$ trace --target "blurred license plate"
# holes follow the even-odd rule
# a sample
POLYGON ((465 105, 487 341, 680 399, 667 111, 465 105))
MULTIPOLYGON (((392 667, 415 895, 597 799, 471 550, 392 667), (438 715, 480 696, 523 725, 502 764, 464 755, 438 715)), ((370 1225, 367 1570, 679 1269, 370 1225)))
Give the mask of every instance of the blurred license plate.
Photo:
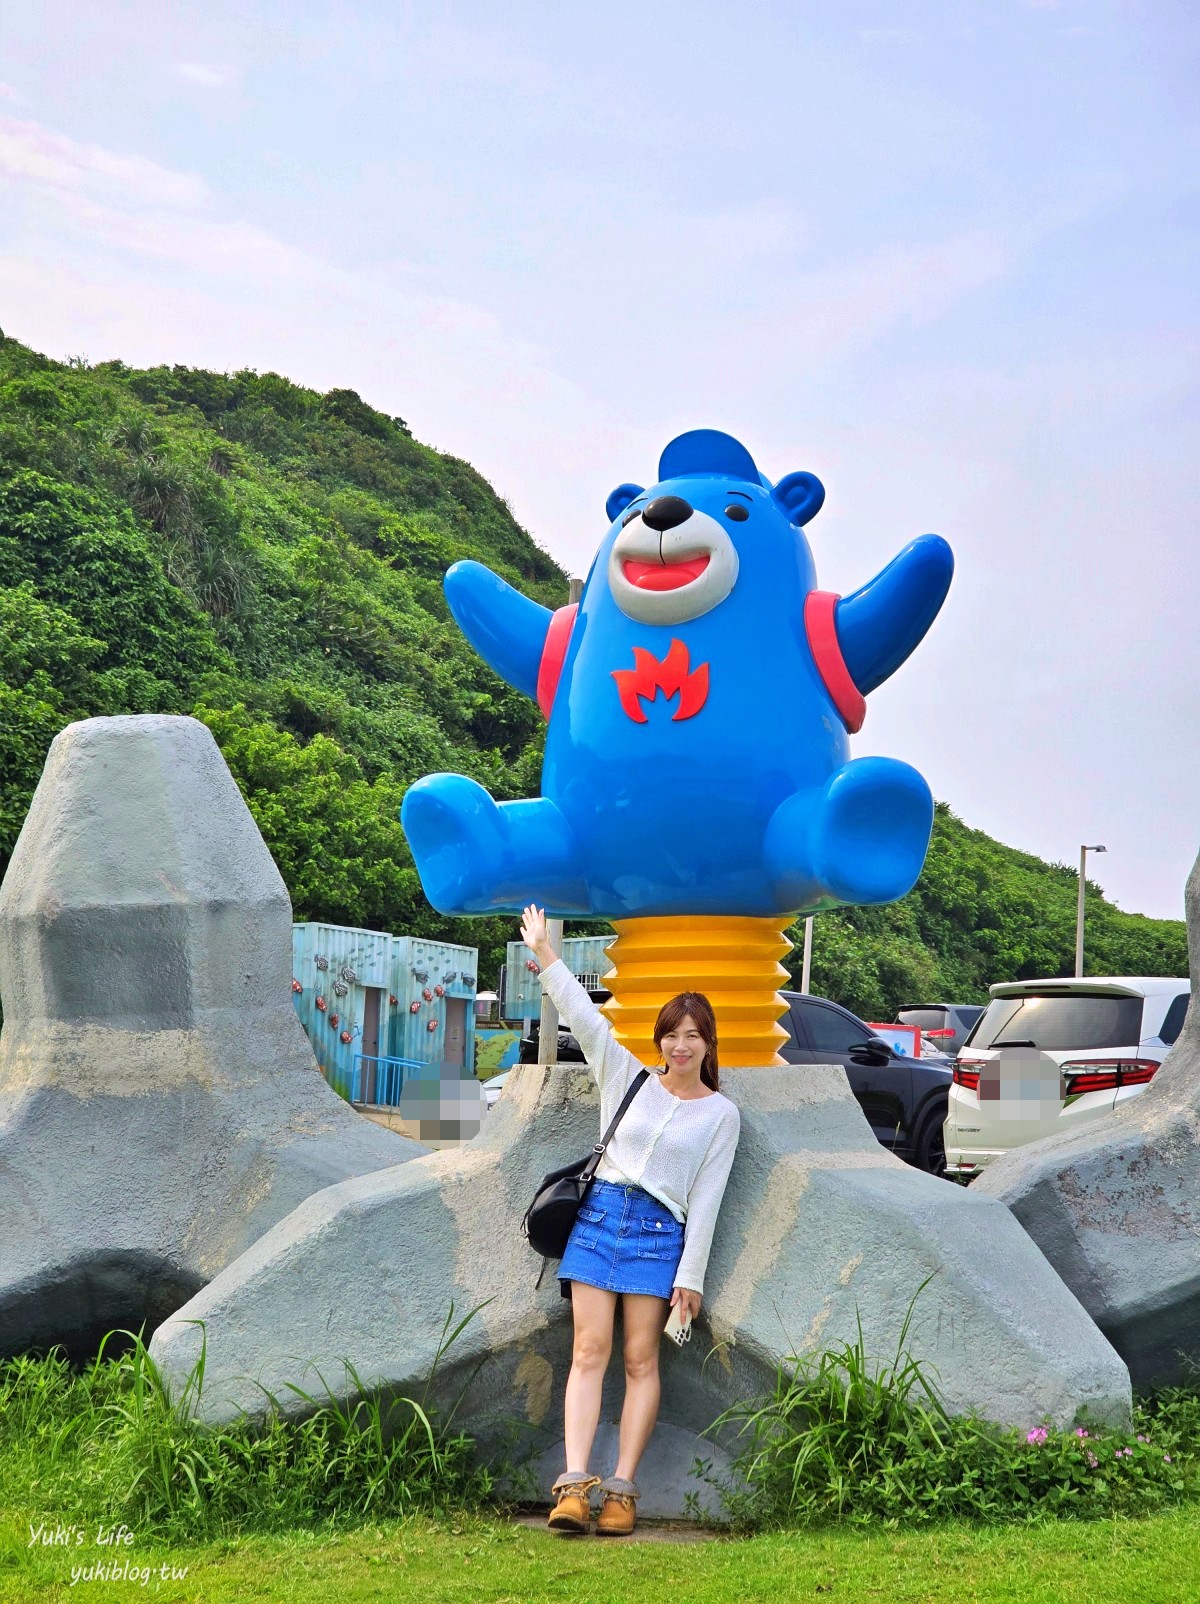
POLYGON ((981 1103, 1000 1103, 996 1111, 1002 1118, 1040 1120, 1061 1110, 1065 1096, 1063 1078, 1058 1065, 1050 1056, 1035 1049, 1010 1049, 981 1068, 978 1094, 981 1103))

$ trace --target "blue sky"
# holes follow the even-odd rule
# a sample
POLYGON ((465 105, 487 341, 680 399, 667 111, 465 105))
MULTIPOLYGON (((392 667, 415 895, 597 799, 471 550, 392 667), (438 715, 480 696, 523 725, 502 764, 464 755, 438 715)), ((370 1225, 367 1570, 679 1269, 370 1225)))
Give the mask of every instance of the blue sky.
POLYGON ((856 749, 911 760, 968 823, 1053 860, 1076 861, 1080 841, 1106 843, 1094 875, 1126 909, 1175 916, 1200 839, 1196 540, 1200 27, 1193 7, 1083 0, 886 4, 388 5, 44 3, 0 11, 0 327, 50 354, 277 370, 315 387, 348 386, 485 472, 534 535, 567 566, 583 571, 602 532, 604 496, 620 480, 651 481, 661 446, 683 428, 711 425, 739 435, 771 476, 806 467, 825 481, 829 500, 809 531, 823 587, 852 590, 916 533, 936 529, 955 546, 959 571, 941 620, 910 663, 874 696, 856 749))

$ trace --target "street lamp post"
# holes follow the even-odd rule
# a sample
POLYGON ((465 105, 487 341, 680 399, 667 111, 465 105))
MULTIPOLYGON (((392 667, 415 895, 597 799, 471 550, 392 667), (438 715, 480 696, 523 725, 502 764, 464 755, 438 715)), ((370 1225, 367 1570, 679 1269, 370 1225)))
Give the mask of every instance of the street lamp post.
POLYGON ((805 919, 804 932, 802 966, 801 991, 807 995, 810 989, 813 935, 813 916, 811 915, 805 919))
POLYGON ((1084 958, 1084 926, 1086 883, 1086 856, 1089 851, 1095 853, 1105 853, 1107 848, 1103 845, 1087 846, 1081 844, 1077 908, 1075 963, 1075 978, 1082 978, 1084 958))

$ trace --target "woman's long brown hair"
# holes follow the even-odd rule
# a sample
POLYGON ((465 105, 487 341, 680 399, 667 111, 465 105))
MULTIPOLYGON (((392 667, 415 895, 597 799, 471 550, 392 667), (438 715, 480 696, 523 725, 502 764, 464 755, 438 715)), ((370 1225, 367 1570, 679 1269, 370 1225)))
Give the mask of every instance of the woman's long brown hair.
POLYGON ((705 1043, 706 1051, 701 1070, 701 1081, 714 1091, 719 1091, 718 1041, 715 1014, 707 997, 700 993, 686 992, 674 997, 664 1004, 657 1017, 653 1033, 654 1043, 661 1053, 662 1036, 677 1030, 683 1019, 690 1016, 705 1043))

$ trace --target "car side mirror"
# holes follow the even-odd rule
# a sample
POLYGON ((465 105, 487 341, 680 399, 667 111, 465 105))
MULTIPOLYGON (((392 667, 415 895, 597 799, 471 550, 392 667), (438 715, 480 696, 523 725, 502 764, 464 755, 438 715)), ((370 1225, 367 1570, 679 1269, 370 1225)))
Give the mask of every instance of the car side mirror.
POLYGON ((881 1041, 873 1040, 855 1044, 851 1047, 849 1055, 853 1062, 863 1067, 881 1067, 889 1063, 893 1055, 887 1045, 881 1041))

